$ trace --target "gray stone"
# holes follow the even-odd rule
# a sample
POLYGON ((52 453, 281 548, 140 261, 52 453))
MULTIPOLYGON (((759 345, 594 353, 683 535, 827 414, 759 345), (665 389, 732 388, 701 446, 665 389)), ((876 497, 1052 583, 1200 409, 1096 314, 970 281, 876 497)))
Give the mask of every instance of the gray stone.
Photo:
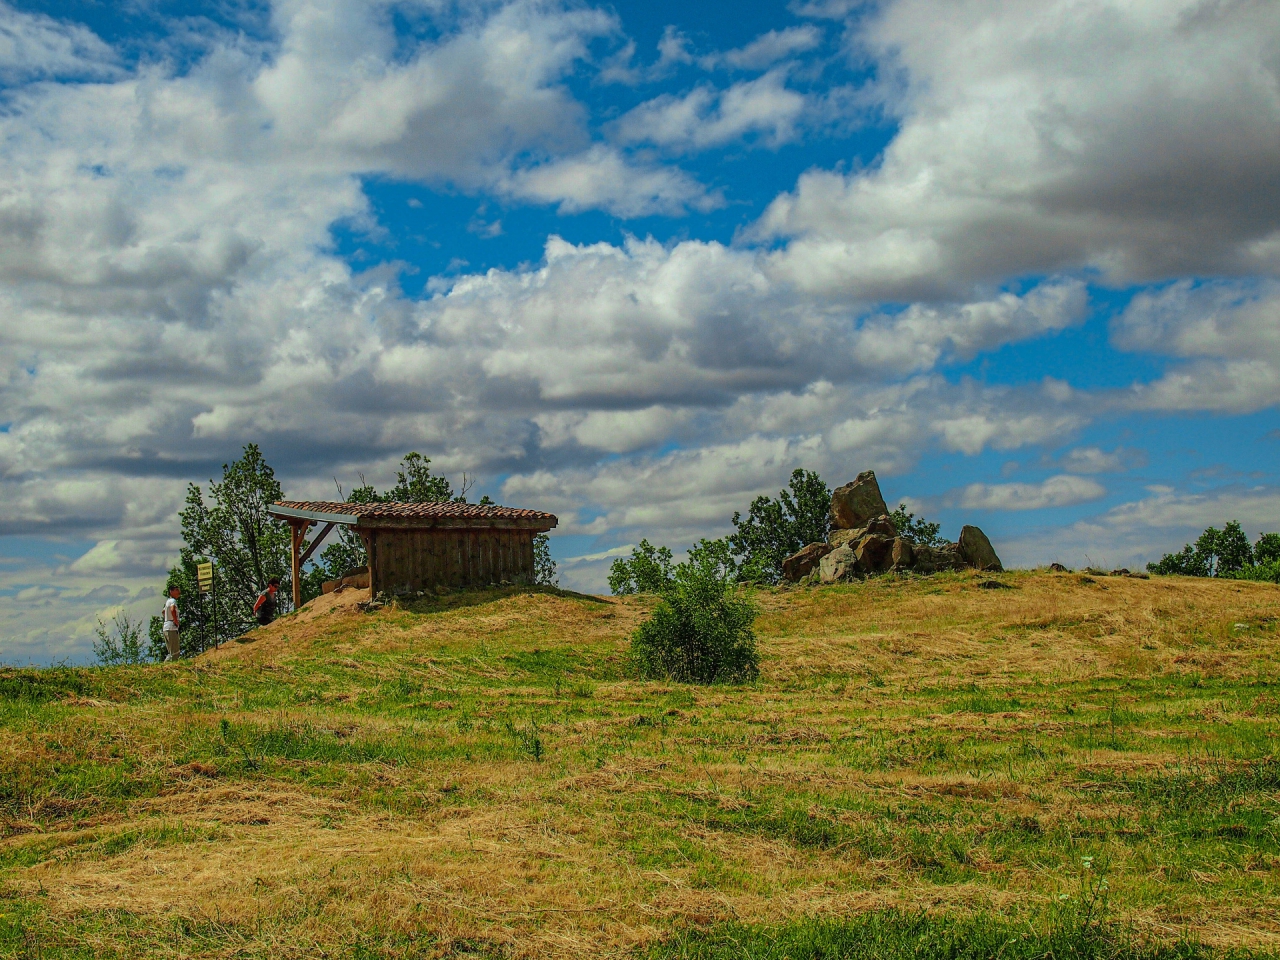
POLYGON ((834 549, 820 560, 820 577, 823 583, 832 583, 847 579, 857 572, 857 560, 852 549, 846 545, 834 549))
POLYGON ((979 570, 1002 571, 1003 567, 989 540, 983 532, 975 526, 967 525, 962 528, 958 544, 960 557, 966 565, 979 570))
POLYGON ((915 555, 912 543, 898 536, 893 542, 891 552, 892 570, 903 570, 910 569, 915 561, 915 555))
POLYGON ((865 526, 869 520, 889 513, 873 471, 864 471, 853 481, 838 488, 833 492, 830 511, 832 527, 836 529, 854 529, 865 526))
POLYGON ((835 549, 830 543, 811 543, 784 560, 782 567, 782 575, 784 580, 794 583, 802 579, 814 570, 823 558, 835 549))
POLYGON ((953 543, 945 543, 939 546, 930 546, 918 545, 914 548, 915 558, 915 570, 922 573, 932 573, 941 571, 961 569, 964 565, 960 557, 957 545, 953 543))
POLYGON ((828 542, 835 546, 850 545, 868 535, 876 535, 892 538, 896 536, 897 532, 891 518, 887 515, 870 518, 864 525, 851 529, 834 529, 829 533, 828 542))
POLYGON ((865 535, 865 528, 860 527, 855 529, 834 529, 829 532, 828 543, 834 548, 849 545, 855 542, 865 535))

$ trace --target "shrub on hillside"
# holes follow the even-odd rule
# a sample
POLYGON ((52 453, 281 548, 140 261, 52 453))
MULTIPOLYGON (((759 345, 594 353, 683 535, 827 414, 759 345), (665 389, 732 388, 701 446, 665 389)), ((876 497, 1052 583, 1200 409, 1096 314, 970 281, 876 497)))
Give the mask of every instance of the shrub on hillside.
POLYGON ((118 611, 110 626, 98 618, 92 650, 97 664, 104 666, 131 665, 145 663, 149 658, 149 652, 142 639, 143 621, 133 621, 124 611, 118 611))
POLYGON ((1280 583, 1280 533, 1263 533, 1253 548, 1253 562, 1243 566, 1238 570, 1224 576, 1234 579, 1280 583))
POLYGON ((1272 561, 1268 563, 1249 564, 1236 571, 1222 575, 1228 579, 1280 583, 1280 561, 1272 561))
POLYGON ((758 676, 758 654, 753 626, 757 611, 751 602, 735 592, 732 561, 726 541, 702 541, 690 551, 688 560, 676 566, 659 591, 662 599, 649 620, 638 628, 632 639, 632 658, 641 676, 704 684, 743 682, 758 676))

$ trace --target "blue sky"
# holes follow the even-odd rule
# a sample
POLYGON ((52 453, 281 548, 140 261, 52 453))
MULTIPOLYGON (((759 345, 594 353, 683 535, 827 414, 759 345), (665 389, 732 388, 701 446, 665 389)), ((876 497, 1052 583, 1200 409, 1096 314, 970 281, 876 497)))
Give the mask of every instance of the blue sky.
POLYGON ((644 537, 676 547, 727 530, 730 515, 806 466, 835 485, 873 467, 887 496, 941 521, 952 537, 966 521, 981 524, 1008 563, 1138 565, 1231 518, 1255 534, 1280 528, 1280 283, 1279 8, 1273 4, 1060 0, 1014 5, 978 0, 808 0, 752 4, 280 0, 274 3, 78 2, 0 4, 0 299, 0 661, 83 660, 94 621, 120 610, 148 617, 177 546, 177 513, 187 481, 204 482, 248 442, 259 442, 292 497, 322 498, 360 474, 385 484, 403 453, 416 449, 501 502, 555 511, 562 520, 552 545, 567 586, 602 590, 609 559, 644 537))

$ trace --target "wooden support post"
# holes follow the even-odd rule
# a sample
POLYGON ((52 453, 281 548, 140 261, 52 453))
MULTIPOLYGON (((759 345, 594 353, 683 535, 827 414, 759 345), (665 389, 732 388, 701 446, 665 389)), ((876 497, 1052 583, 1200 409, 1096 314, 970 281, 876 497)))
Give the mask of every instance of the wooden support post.
POLYGON ((298 610, 301 605, 301 565, 300 550, 306 531, 311 525, 311 521, 304 520, 290 523, 291 529, 291 576, 293 600, 293 609, 298 610))

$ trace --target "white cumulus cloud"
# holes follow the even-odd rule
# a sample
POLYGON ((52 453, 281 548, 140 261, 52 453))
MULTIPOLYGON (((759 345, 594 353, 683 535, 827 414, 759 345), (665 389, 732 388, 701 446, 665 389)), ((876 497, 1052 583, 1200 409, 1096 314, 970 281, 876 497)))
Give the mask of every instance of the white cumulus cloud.
POLYGON ((961 507, 967 509, 992 510, 1031 510, 1073 505, 1098 499, 1105 495, 1106 489, 1095 480, 1085 477, 1063 474, 1050 477, 1039 483, 975 484, 967 486, 952 499, 961 507))

